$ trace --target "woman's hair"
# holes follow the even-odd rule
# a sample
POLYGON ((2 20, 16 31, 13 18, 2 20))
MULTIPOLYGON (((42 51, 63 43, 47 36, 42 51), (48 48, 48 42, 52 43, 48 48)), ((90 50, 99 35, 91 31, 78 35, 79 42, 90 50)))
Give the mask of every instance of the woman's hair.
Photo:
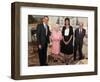
POLYGON ((65 18, 64 23, 65 21, 65 26, 66 24, 66 20, 68 20, 70 26, 70 19, 69 18, 65 18))
POLYGON ((56 24, 54 25, 52 30, 58 29, 59 31, 60 29, 60 28, 59 24, 56 24))

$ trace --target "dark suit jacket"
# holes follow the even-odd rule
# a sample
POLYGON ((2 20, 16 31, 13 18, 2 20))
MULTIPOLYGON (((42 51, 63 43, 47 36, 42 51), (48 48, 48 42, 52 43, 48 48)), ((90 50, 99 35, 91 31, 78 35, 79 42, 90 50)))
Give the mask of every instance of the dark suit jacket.
POLYGON ((49 40, 50 33, 49 26, 47 26, 47 34, 46 36, 46 31, 43 24, 38 24, 37 27, 37 39, 38 45, 41 44, 39 45, 45 46, 46 43, 47 45, 50 41, 49 40))
POLYGON ((86 31, 85 28, 84 30, 83 28, 81 33, 79 33, 79 29, 78 27, 75 31, 75 44, 77 45, 78 44, 83 45, 83 39, 85 35, 86 31))

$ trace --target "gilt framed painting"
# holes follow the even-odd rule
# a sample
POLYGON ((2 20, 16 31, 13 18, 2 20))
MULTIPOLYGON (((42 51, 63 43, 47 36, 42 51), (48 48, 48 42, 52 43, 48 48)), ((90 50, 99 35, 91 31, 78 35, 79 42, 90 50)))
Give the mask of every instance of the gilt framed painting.
POLYGON ((33 3, 19 2, 15 2, 11 4, 11 78, 16 80, 25 79, 47 78, 62 77, 76 76, 91 75, 96 75, 97 73, 97 7, 87 6, 68 5, 54 4, 33 3))

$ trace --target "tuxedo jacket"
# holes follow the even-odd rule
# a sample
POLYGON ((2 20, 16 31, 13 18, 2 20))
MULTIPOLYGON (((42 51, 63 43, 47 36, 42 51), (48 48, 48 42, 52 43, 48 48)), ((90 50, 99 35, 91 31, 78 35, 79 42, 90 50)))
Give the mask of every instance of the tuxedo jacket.
POLYGON ((50 32, 48 24, 47 27, 47 33, 46 35, 46 30, 43 24, 38 24, 37 27, 37 41, 38 45, 46 46, 44 45, 47 44, 50 42, 49 37, 51 33, 50 32))

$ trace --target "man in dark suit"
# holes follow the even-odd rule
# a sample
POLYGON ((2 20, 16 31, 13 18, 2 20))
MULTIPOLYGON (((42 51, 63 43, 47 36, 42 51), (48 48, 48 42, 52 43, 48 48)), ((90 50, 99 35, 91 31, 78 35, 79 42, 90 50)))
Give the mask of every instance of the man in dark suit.
POLYGON ((75 35, 74 48, 74 60, 76 60, 76 53, 78 49, 79 55, 79 60, 83 59, 82 46, 83 48, 83 39, 85 35, 86 31, 83 27, 83 22, 80 22, 79 26, 80 27, 75 30, 75 35))
POLYGON ((37 27, 37 40, 38 46, 39 58, 40 66, 48 65, 47 62, 47 50, 48 44, 50 41, 49 40, 50 32, 48 24, 49 19, 48 16, 44 16, 42 20, 43 21, 42 24, 38 24, 37 27))

